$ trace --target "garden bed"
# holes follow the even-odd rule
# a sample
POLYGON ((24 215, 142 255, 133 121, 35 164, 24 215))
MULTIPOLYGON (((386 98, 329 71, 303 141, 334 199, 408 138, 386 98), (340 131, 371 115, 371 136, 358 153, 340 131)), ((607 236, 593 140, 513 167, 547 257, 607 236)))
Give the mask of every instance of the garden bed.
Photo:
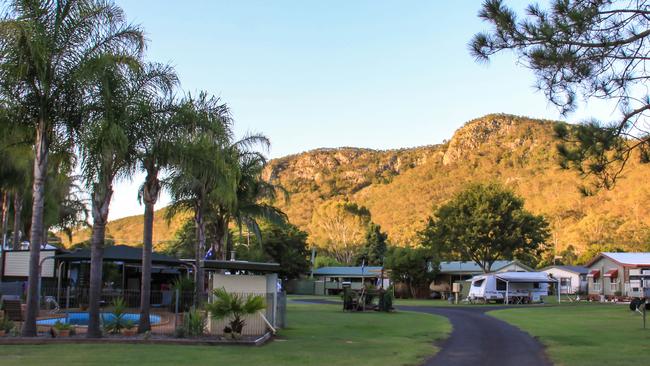
POLYGON ((49 335, 40 335, 37 337, 0 337, 0 345, 33 345, 56 344, 103 344, 107 343, 116 344, 146 344, 150 345, 154 344, 165 345, 226 345, 261 346, 273 339, 273 335, 269 332, 263 335, 255 337, 249 336, 244 336, 239 339, 231 339, 223 337, 213 337, 174 338, 156 335, 146 338, 141 335, 132 337, 118 336, 106 336, 102 338, 87 338, 82 335, 54 338, 49 335))

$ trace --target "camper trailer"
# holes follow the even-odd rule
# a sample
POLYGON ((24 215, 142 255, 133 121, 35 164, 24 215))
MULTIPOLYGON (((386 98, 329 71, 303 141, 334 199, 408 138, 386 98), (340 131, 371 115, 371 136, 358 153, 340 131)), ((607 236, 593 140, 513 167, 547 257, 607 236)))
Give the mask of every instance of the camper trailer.
POLYGON ((557 283, 557 280, 542 272, 504 272, 502 273, 493 273, 475 276, 471 280, 471 284, 468 296, 469 302, 488 302, 521 303, 525 303, 540 302, 542 296, 548 296, 549 283, 557 283))

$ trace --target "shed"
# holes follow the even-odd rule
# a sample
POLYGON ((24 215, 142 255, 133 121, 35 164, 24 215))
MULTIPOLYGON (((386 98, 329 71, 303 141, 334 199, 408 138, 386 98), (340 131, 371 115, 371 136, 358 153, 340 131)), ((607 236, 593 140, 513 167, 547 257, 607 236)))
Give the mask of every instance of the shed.
POLYGON ((315 294, 334 294, 342 291, 344 285, 349 285, 351 289, 358 290, 362 289, 365 283, 381 287, 387 288, 391 285, 387 274, 383 267, 379 266, 341 266, 339 267, 333 266, 331 267, 322 267, 314 270, 313 275, 316 280, 315 285, 315 294))

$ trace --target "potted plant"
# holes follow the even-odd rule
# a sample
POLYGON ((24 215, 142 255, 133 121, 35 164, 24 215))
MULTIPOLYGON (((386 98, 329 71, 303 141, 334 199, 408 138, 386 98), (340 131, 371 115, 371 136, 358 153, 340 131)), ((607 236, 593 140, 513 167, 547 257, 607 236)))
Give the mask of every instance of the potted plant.
POLYGON ((4 336, 11 331, 14 327, 14 323, 8 319, 4 317, 3 317, 1 318, 0 319, 0 336, 4 336))
POLYGON ((56 321, 56 322, 53 327, 55 333, 57 337, 69 337, 71 332, 72 327, 70 324, 64 323, 60 321, 56 321))
POLYGON ((245 323, 245 316, 254 314, 266 308, 264 297, 257 295, 246 295, 234 293, 228 293, 224 288, 213 290, 214 301, 206 305, 206 309, 210 312, 211 316, 216 319, 230 319, 229 324, 231 338, 235 339, 241 336, 245 323))
POLYGON ((122 335, 129 337, 132 337, 136 335, 137 331, 135 327, 135 323, 131 320, 127 320, 124 324, 124 328, 122 330, 122 335))

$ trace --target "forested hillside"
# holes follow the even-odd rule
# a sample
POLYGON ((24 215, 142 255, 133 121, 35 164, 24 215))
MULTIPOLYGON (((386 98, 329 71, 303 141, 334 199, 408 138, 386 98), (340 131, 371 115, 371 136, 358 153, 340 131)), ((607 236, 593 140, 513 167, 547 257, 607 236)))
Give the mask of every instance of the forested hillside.
MULTIPOLYGON (((406 245, 417 241, 417 232, 434 209, 472 181, 499 181, 526 199, 526 207, 535 213, 543 213, 550 223, 553 233, 552 240, 559 251, 571 244, 580 251, 605 245, 615 245, 630 249, 643 249, 650 237, 650 190, 645 182, 650 182, 650 166, 641 165, 632 158, 625 174, 614 189, 586 196, 579 190, 580 185, 589 185, 573 171, 561 169, 558 163, 553 129, 555 122, 508 115, 488 115, 466 123, 444 144, 405 149, 381 151, 355 148, 319 149, 272 160, 267 169, 266 177, 276 180, 290 192, 290 200, 276 202, 288 215, 292 223, 309 232, 313 210, 327 201, 345 199, 368 208, 373 222, 378 223, 388 233, 390 242, 397 245, 406 245)), ((119 241, 138 243, 142 234, 142 217, 130 217, 109 223, 108 233, 119 241)), ((163 215, 158 211, 153 240, 160 242, 171 239, 181 220, 175 220, 169 228, 163 221, 163 215)), ((85 235, 77 235, 74 241, 84 239, 85 235)))

